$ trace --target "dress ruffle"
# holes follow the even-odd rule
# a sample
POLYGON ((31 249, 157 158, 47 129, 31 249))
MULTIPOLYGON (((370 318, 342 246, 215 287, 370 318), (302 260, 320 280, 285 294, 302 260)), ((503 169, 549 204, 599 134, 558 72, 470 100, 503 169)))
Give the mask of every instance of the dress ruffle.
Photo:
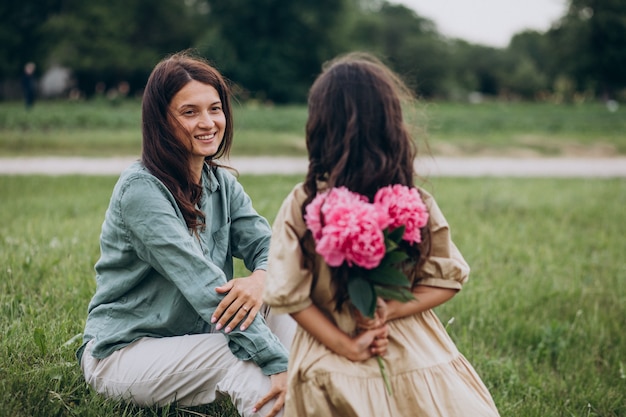
POLYGON ((299 329, 291 349, 300 353, 289 366, 291 374, 285 416, 340 416, 344 417, 389 416, 423 416, 436 417, 499 416, 498 412, 487 389, 471 365, 457 349, 433 311, 429 310, 421 314, 390 322, 389 349, 384 361, 391 385, 392 395, 387 392, 376 357, 362 362, 354 362, 334 354, 305 331, 299 329))

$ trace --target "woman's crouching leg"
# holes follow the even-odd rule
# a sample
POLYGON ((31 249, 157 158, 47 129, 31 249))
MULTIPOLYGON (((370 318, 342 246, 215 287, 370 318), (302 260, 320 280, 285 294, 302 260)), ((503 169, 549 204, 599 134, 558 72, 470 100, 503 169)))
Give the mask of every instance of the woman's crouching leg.
POLYGON ((143 406, 161 406, 174 402, 182 406, 194 406, 211 403, 221 396, 229 396, 240 414, 245 417, 266 415, 274 404, 271 402, 256 413, 252 413, 252 409, 258 400, 270 390, 270 378, 264 375, 254 362, 237 360, 228 347, 226 339, 222 334, 200 334, 174 337, 156 338, 142 338, 101 360, 93 358, 90 353, 90 343, 86 347, 81 364, 87 383, 100 393, 110 398, 119 398, 143 406))

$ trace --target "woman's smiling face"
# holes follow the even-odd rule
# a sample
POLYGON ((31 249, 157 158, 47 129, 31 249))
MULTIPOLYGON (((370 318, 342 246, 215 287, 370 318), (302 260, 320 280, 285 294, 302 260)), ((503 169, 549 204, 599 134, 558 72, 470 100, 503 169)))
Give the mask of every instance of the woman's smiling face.
MULTIPOLYGON (((226 119, 219 94, 213 86, 192 80, 174 95, 169 106, 170 113, 186 131, 191 139, 192 164, 199 162, 204 163, 204 158, 214 156, 221 145, 226 127, 226 119)), ((188 143, 186 138, 180 139, 188 143)))

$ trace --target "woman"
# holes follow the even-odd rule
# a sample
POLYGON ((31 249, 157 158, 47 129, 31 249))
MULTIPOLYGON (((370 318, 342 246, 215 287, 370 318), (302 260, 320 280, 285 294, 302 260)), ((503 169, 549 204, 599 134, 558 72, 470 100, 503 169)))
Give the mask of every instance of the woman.
POLYGON ((270 236, 269 223, 253 209, 251 201, 233 175, 215 160, 228 155, 233 139, 233 123, 228 86, 219 72, 201 59, 180 52, 158 63, 147 81, 142 104, 143 147, 141 159, 123 172, 114 189, 102 228, 100 260, 95 264, 97 289, 89 305, 83 344, 77 354, 87 382, 97 391, 109 397, 122 398, 140 405, 162 405, 175 401, 185 407, 213 402, 219 396, 228 395, 242 416, 281 415, 285 394, 288 349, 295 326, 289 316, 273 316, 261 305, 270 236), (233 279, 233 257, 241 258, 251 273, 249 277, 233 279))

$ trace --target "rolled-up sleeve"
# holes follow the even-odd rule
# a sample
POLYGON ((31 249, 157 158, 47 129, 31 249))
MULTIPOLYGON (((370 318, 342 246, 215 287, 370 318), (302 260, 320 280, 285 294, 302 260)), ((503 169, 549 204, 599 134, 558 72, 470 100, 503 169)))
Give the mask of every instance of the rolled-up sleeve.
POLYGON ((430 248, 429 253, 418 274, 418 285, 423 285, 460 290, 468 279, 470 270, 469 266, 452 240, 448 223, 436 202, 432 196, 423 190, 420 190, 425 203, 429 210, 429 220, 428 225, 430 232, 430 248))

